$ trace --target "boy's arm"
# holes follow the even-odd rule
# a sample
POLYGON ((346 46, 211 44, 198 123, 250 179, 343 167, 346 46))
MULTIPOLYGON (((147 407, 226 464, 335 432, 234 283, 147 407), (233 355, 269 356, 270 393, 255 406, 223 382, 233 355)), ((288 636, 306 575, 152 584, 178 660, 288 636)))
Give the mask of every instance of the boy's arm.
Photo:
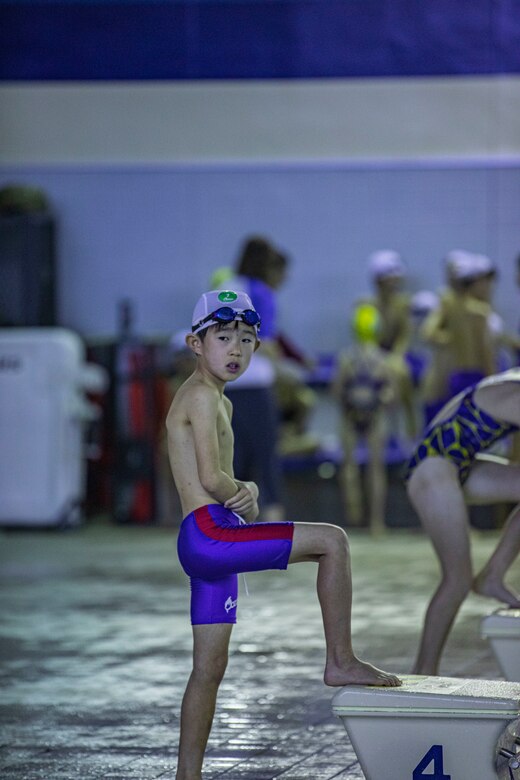
POLYGON ((259 493, 257 485, 253 482, 244 482, 236 479, 235 481, 239 489, 235 496, 225 502, 225 506, 238 514, 248 522, 253 522, 257 517, 259 513, 258 503, 257 502, 259 493))
POLYGON ((474 330, 477 335, 476 342, 479 346, 479 356, 481 365, 486 375, 493 375, 496 371, 496 367, 493 340, 488 325, 487 315, 485 313, 479 314, 473 318, 474 322, 474 330))
POLYGON ((193 389, 189 405, 188 416, 192 428, 199 481, 204 489, 208 493, 219 503, 223 504, 237 493, 239 488, 234 479, 222 470, 220 462, 220 452, 217 429, 218 409, 219 402, 218 395, 208 388, 200 386, 193 389))
POLYGON ((399 333, 394 344, 392 351, 396 354, 404 356, 410 345, 412 332, 411 329, 411 324, 409 318, 408 309, 404 309, 400 312, 399 333))
POLYGON ((446 345, 451 341, 451 337, 446 327, 446 304, 442 300, 439 308, 434 310, 428 314, 419 329, 419 335, 422 340, 433 345, 442 346, 446 345))
POLYGON ((395 401, 398 394, 395 385, 395 377, 388 363, 386 354, 383 353, 380 358, 378 369, 375 376, 381 383, 381 387, 379 397, 383 405, 390 405, 395 401))

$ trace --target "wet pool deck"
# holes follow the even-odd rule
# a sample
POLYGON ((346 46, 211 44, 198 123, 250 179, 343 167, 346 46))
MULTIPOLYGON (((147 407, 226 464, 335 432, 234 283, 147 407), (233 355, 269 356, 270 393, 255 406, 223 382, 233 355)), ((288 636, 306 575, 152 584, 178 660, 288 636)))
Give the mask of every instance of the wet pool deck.
MULTIPOLYGON (((176 559, 174 528, 121 528, 99 519, 73 531, 0 531, 1 676, 0 681, 0 777, 4 780, 150 780, 174 780, 180 703, 190 666, 191 632, 188 617, 188 585, 176 559)), ((333 691, 321 683, 324 649, 320 614, 315 592, 315 564, 298 564, 287 571, 248 575, 249 597, 241 591, 238 623, 233 633, 229 667, 221 691, 205 767, 204 780, 362 780, 363 775, 340 721, 330 714, 333 691)), ((351 533, 354 581, 354 645, 360 656, 394 672, 409 673, 424 608, 436 580, 436 565, 426 539, 417 531, 395 530, 376 540, 359 531, 351 533)), ((441 673, 450 676, 500 678, 500 672, 487 644, 479 636, 480 619, 495 608, 495 603, 471 595, 461 612, 445 655, 441 673)), ((474 532, 474 558, 482 562, 496 540, 495 532, 474 532)), ((520 585, 518 566, 510 581, 520 585)))

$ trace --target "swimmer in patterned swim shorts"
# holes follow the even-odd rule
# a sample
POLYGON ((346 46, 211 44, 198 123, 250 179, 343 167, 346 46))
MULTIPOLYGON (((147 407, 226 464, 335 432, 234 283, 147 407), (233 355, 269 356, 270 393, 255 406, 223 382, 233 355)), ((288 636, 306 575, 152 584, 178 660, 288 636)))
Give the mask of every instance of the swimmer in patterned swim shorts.
POLYGON ((419 674, 437 675, 442 651, 459 608, 470 590, 498 600, 511 607, 520 608, 520 596, 505 584, 504 577, 520 550, 520 465, 487 452, 496 442, 520 429, 520 369, 516 368, 486 378, 460 393, 443 407, 426 430, 408 465, 406 478, 408 494, 426 532, 430 537, 441 566, 441 581, 430 602, 426 613, 418 655, 412 672, 419 674), (513 502, 517 504, 506 521, 501 537, 491 557, 475 577, 472 571, 468 514, 468 505, 513 502))
POLYGON ((352 590, 347 536, 341 528, 326 523, 254 522, 258 515, 258 489, 255 483, 234 479, 233 467, 232 404, 224 394, 225 384, 243 374, 259 344, 260 319, 247 295, 241 291, 219 290, 203 294, 196 305, 192 320, 192 331, 185 340, 198 359, 194 372, 176 392, 166 420, 170 462, 184 516, 178 539, 179 559, 191 582, 191 616, 193 627, 193 667, 182 702, 180 738, 176 780, 199 780, 215 708, 218 689, 226 669, 232 625, 236 620, 238 598, 237 579, 239 573, 271 569, 286 569, 289 564, 306 561, 318 563, 318 594, 322 613, 326 646, 325 683, 332 686, 354 684, 400 686, 400 679, 357 658, 351 644, 351 612, 352 590))

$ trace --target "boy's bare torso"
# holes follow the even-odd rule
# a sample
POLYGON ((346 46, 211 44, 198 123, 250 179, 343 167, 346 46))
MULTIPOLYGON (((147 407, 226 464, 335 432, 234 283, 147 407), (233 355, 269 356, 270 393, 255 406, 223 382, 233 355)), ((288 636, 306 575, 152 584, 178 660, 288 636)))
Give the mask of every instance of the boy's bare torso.
MULTIPOLYGON (((206 504, 215 503, 215 499, 203 488, 199 478, 200 466, 198 462, 191 420, 197 412, 194 397, 207 393, 217 408, 216 423, 220 469, 233 479, 233 434, 231 424, 232 406, 229 400, 216 389, 194 374, 177 391, 167 416, 168 450, 173 476, 181 501, 183 516, 206 504)), ((199 458, 203 453, 199 453, 199 458)))
POLYGON ((458 370, 467 370, 480 369, 486 374, 492 374, 494 369, 488 325, 488 316, 491 310, 488 304, 467 295, 452 295, 445 295, 444 306, 446 327, 449 334, 451 350, 453 354, 454 364, 458 370))

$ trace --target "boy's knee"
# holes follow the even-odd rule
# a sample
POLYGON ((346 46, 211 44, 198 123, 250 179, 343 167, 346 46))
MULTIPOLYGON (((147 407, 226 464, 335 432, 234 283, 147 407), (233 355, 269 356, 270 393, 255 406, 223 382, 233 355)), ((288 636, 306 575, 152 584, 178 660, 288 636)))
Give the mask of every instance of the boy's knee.
POLYGON ((214 684, 220 685, 224 677, 226 671, 227 665, 227 658, 226 661, 221 664, 214 669, 212 674, 211 679, 214 684))
POLYGON ((339 554, 348 555, 349 551, 349 544, 346 532, 338 526, 334 525, 329 525, 327 528, 327 537, 329 549, 331 551, 339 554))
POLYGON ((228 655, 220 654, 211 658, 205 663, 199 664, 194 666, 193 672, 197 679, 207 685, 219 685, 224 677, 227 668, 228 660, 228 655))
POLYGON ((208 689, 219 686, 223 680, 227 665, 220 665, 210 669, 195 669, 193 673, 197 681, 206 689, 208 689))

